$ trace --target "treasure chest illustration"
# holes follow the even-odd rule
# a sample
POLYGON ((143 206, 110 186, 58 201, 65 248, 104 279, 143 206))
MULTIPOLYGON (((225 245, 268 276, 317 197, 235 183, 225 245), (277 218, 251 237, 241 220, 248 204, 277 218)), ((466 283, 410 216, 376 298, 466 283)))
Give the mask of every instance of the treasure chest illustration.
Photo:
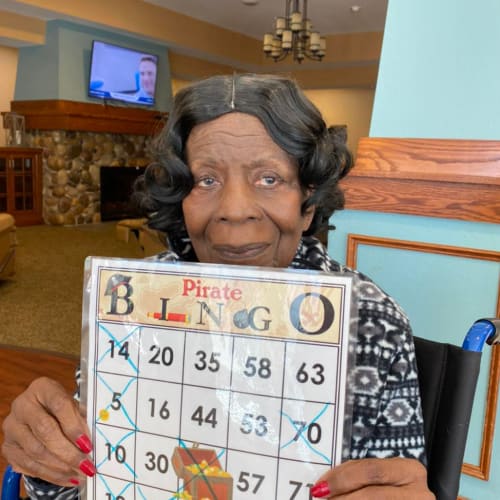
POLYGON ((175 448, 172 457, 172 463, 176 474, 178 478, 183 480, 183 490, 179 497, 195 500, 232 500, 233 496, 233 479, 231 475, 222 469, 214 449, 206 448, 201 448, 196 444, 192 447, 183 447, 179 446, 175 448))

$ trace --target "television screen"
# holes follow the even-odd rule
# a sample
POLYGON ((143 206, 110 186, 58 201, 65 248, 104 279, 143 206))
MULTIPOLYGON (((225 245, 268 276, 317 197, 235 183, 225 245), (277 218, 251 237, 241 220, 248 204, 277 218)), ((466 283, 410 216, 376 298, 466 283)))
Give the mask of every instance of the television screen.
POLYGON ((92 50, 88 93, 89 97, 104 99, 110 99, 148 106, 153 106, 155 102, 155 96, 158 56, 153 54, 143 52, 99 41, 94 40, 92 50))

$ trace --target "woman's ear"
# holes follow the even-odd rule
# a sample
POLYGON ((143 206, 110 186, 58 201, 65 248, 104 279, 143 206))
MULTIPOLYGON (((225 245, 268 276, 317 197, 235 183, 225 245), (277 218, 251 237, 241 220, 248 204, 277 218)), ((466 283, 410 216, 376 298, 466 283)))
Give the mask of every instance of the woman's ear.
MULTIPOLYGON (((308 230, 314 217, 316 206, 314 205, 309 205, 304 211, 302 215, 303 219, 303 229, 302 227, 303 232, 308 230)), ((308 200, 312 195, 314 191, 313 187, 309 187, 304 194, 304 201, 308 200)))
POLYGON ((310 205, 304 212, 302 217, 303 219, 303 223, 302 230, 303 232, 308 230, 311 224, 314 217, 316 207, 314 206, 316 205, 310 205))

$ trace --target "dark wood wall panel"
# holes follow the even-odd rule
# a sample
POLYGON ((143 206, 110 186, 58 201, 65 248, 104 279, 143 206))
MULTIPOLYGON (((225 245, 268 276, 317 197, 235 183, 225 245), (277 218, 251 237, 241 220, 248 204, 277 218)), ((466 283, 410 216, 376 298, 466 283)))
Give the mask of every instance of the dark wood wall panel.
POLYGON ((105 103, 99 104, 60 100, 34 100, 32 101, 11 101, 11 110, 25 116, 25 125, 27 130, 72 130, 96 132, 134 134, 145 135, 151 135, 158 132, 168 114, 154 110, 123 106, 109 106, 105 103))

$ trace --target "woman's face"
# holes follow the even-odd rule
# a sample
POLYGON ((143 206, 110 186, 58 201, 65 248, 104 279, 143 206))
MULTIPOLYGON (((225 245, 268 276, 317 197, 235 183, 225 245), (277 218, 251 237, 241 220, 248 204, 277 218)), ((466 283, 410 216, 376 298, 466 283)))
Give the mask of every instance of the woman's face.
POLYGON ((296 165, 288 155, 273 141, 260 121, 251 115, 234 112, 194 127, 189 136, 186 144, 187 162, 194 178, 194 187, 183 201, 183 211, 186 227, 198 259, 202 262, 281 267, 287 267, 293 258, 303 231, 309 227, 314 213, 313 207, 305 214, 301 215, 301 205, 306 196, 299 183, 296 165))

